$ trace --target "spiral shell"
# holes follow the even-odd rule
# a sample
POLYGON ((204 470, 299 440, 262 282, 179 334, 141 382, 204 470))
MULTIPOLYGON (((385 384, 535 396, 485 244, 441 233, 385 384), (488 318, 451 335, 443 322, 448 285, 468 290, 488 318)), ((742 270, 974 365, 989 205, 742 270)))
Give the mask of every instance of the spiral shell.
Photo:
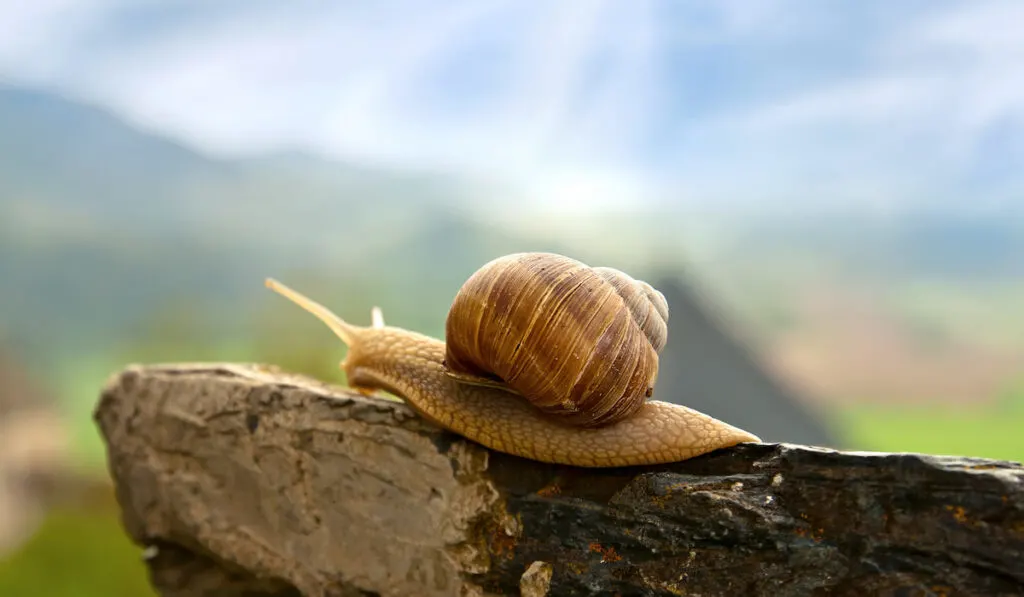
POLYGON ((658 373, 658 357, 667 340, 668 307, 663 295, 648 284, 609 267, 590 267, 574 259, 551 253, 519 253, 498 258, 484 265, 470 277, 455 296, 446 321, 446 373, 465 382, 501 386, 524 397, 539 409, 572 425, 595 427, 621 420, 636 412, 653 393, 658 373))

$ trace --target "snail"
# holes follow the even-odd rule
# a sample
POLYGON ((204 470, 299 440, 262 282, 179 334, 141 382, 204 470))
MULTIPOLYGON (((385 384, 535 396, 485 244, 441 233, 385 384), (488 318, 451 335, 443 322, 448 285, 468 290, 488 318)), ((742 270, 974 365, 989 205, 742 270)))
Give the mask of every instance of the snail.
POLYGON ((690 408, 653 399, 660 351, 667 342, 668 307, 662 294, 648 284, 609 267, 590 267, 575 259, 552 253, 517 253, 493 259, 471 275, 455 296, 445 322, 445 341, 385 324, 381 310, 374 306, 368 328, 347 322, 322 305, 269 277, 265 285, 321 320, 349 347, 341 364, 351 388, 368 396, 381 389, 398 397, 429 422, 493 450, 541 462, 586 467, 608 467, 658 464, 682 460, 741 443, 762 441, 757 436, 690 408))

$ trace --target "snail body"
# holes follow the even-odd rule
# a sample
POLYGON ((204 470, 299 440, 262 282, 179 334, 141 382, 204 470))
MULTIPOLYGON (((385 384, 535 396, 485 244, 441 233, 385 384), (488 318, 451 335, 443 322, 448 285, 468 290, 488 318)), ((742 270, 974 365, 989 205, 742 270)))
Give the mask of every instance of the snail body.
POLYGON ((543 462, 588 467, 643 465, 678 461, 743 442, 760 442, 756 436, 688 407, 650 399, 657 378, 658 354, 666 342, 668 309, 663 296, 651 287, 611 268, 591 268, 567 257, 546 253, 521 253, 495 259, 477 271, 457 293, 446 321, 446 341, 385 324, 380 310, 374 308, 370 327, 347 323, 324 306, 269 278, 266 285, 323 321, 349 348, 341 365, 351 387, 367 395, 381 389, 399 397, 423 417, 437 425, 494 450, 543 462))

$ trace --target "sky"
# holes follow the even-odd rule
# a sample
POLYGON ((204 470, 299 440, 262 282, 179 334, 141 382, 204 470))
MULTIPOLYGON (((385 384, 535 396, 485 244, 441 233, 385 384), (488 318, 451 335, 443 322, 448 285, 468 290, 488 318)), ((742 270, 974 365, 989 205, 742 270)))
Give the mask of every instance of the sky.
POLYGON ((35 0, 29 3, 3 0, 0 16, 0 80, 52 89, 109 107, 137 125, 184 140, 207 153, 235 155, 298 149, 350 161, 492 174, 526 181, 537 198, 571 209, 578 204, 613 205, 636 199, 713 204, 856 205, 883 212, 907 205, 936 205, 951 209, 1003 209, 1024 201, 1024 4, 1018 0, 874 0, 831 4, 811 0, 583 1, 452 0, 429 7, 411 0, 383 0, 371 3, 246 0, 35 0))

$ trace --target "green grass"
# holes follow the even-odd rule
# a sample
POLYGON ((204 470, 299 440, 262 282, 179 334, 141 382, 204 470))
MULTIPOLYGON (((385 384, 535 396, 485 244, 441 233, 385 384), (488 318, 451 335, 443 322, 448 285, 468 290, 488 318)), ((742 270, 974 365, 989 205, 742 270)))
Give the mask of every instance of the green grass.
POLYGON ((1019 408, 967 409, 944 409, 932 407, 858 407, 845 410, 836 420, 846 437, 846 445, 851 449, 876 451, 913 452, 946 455, 958 455, 1024 462, 1024 410, 1019 408))
POLYGON ((98 511, 75 508, 64 508, 51 513, 36 534, 15 553, 0 560, 0 595, 20 596, 37 594, 52 597, 143 597, 155 595, 149 584, 147 572, 141 557, 141 549, 130 542, 120 525, 116 512, 106 508, 98 511))
POLYGON ((63 415, 67 419, 74 452, 74 466, 98 474, 105 474, 105 449, 92 418, 92 413, 100 396, 100 392, 108 376, 115 371, 114 363, 105 355, 86 358, 68 364, 54 373, 55 384, 63 415))

